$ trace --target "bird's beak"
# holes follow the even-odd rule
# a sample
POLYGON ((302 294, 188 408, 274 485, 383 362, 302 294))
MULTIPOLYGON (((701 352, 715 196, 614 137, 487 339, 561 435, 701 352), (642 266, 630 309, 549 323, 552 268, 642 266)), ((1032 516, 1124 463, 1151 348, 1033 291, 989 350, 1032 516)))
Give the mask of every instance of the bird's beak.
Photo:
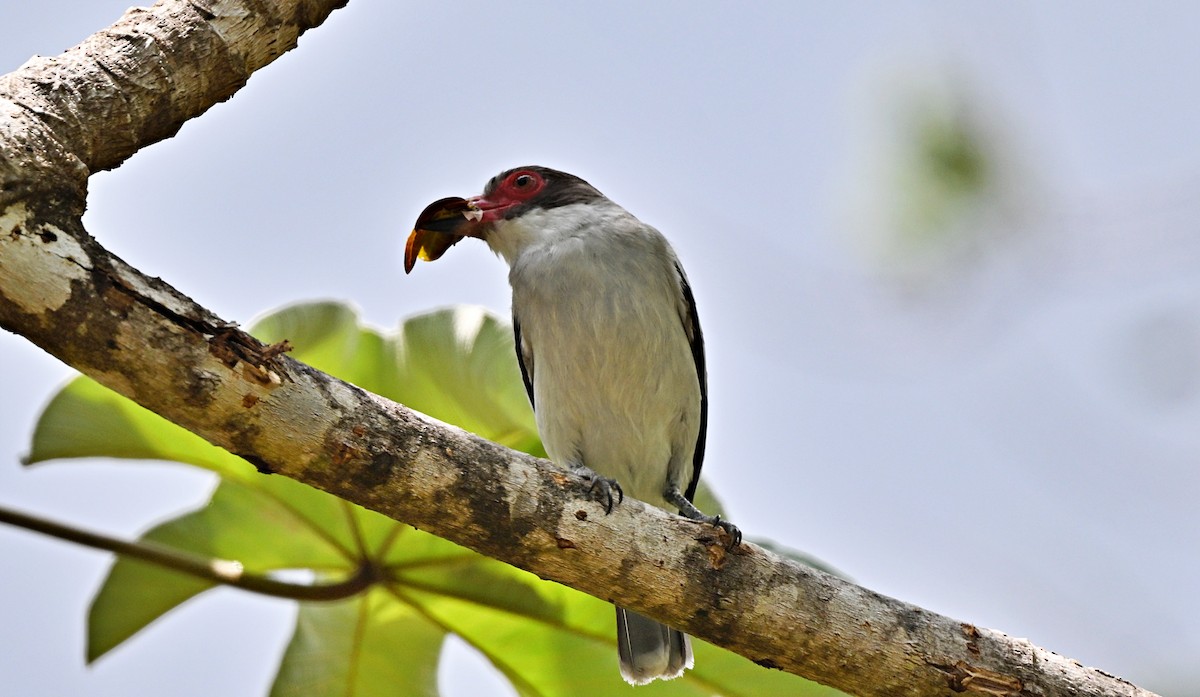
POLYGON ((405 272, 410 273, 418 257, 428 261, 436 260, 461 239, 468 236, 483 238, 482 223, 485 214, 474 202, 458 197, 449 197, 433 202, 421 212, 406 243, 404 264, 405 272))

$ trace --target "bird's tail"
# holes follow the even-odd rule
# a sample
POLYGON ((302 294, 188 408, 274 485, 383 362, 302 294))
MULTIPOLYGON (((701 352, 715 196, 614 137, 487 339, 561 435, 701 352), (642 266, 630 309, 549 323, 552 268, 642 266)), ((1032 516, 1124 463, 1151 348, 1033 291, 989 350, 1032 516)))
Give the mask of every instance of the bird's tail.
POLYGON ((617 636, 620 670, 623 678, 632 685, 641 685, 656 679, 673 679, 694 665, 690 639, 686 634, 632 611, 617 606, 616 610, 617 626, 617 636))

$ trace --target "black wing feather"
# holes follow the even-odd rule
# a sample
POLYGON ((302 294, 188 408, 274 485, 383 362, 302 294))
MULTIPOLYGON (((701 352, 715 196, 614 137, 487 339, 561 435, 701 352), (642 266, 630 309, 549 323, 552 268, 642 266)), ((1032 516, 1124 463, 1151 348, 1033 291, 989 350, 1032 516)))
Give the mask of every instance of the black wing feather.
POLYGON ((532 355, 529 356, 528 366, 522 342, 520 324, 514 312, 513 317, 513 326, 515 345, 515 350, 521 374, 531 406, 536 410, 532 378, 533 366, 532 355))
POLYGON ((690 342, 690 346, 696 368, 701 400, 699 429, 693 461, 693 474, 685 492, 685 497, 692 502, 698 485, 706 446, 706 435, 708 416, 707 379, 703 337, 692 290, 680 265, 676 263, 675 268, 680 280, 685 308, 684 327, 690 342))

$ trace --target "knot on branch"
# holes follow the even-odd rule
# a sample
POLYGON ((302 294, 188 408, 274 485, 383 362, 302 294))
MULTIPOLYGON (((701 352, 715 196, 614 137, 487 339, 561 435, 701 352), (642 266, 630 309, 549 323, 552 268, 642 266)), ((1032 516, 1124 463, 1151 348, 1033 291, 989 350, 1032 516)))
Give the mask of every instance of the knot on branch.
POLYGON ((278 359, 283 354, 292 350, 293 346, 286 339, 270 345, 265 344, 233 325, 218 328, 209 340, 209 352, 231 369, 241 365, 243 374, 246 378, 264 385, 278 385, 282 383, 282 375, 286 374, 278 359))
POLYGON ((973 666, 961 660, 952 665, 929 664, 934 668, 946 674, 949 688, 954 692, 986 695, 994 697, 1022 697, 1028 694, 1023 691, 1024 685, 1020 678, 973 666))

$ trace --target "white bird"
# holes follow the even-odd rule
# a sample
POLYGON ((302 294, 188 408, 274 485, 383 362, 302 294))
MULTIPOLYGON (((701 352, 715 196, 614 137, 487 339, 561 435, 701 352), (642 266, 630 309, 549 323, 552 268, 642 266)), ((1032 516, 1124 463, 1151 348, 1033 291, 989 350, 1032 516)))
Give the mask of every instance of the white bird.
MULTIPOLYGON (((583 475, 607 511, 625 495, 725 529, 731 548, 740 542, 740 531, 717 516, 704 515, 692 504, 704 455, 707 420, 707 391, 704 347, 693 294, 679 260, 665 238, 578 177, 544 167, 528 166, 509 170, 491 179, 480 197, 435 201, 419 218, 406 249, 406 270, 411 270, 417 256, 434 260, 463 236, 480 237, 508 263, 517 356, 544 446, 552 462, 583 475)), ((694 663, 688 635, 637 613, 617 607, 617 633, 620 673, 631 684, 676 678, 694 663)))

